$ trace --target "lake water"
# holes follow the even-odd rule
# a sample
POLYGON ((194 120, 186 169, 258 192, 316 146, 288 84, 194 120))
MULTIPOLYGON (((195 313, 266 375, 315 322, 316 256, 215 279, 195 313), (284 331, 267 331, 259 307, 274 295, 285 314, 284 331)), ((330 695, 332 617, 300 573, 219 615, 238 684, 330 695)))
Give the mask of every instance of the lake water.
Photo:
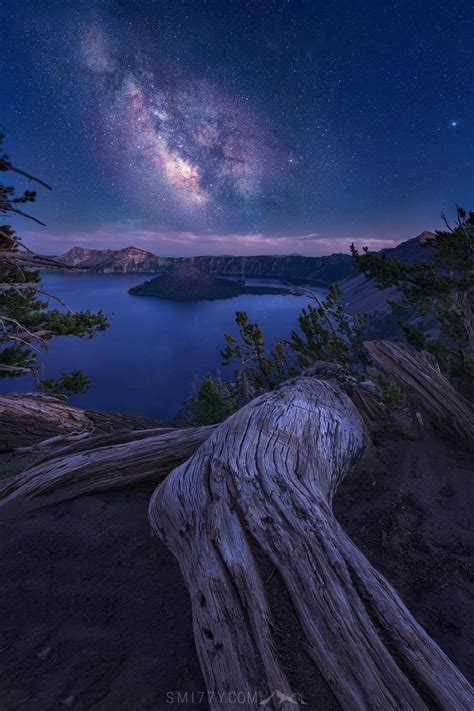
MULTIPOLYGON (((235 334, 234 314, 236 310, 246 310, 251 320, 261 324, 269 343, 277 338, 288 336, 296 324, 298 314, 309 299, 299 296, 263 296, 243 295, 229 300, 191 302, 174 302, 151 297, 129 296, 128 289, 150 277, 142 274, 115 275, 47 273, 43 275, 43 284, 47 290, 59 296, 73 309, 103 310, 110 323, 109 329, 90 340, 71 337, 62 337, 51 340, 48 352, 39 357, 45 366, 44 377, 58 377, 62 372, 83 369, 92 381, 86 394, 71 398, 71 402, 86 407, 168 418, 174 417, 199 381, 207 372, 229 377, 232 370, 221 367, 220 352, 224 346, 224 332, 235 334)), ((12 392, 34 391, 33 379, 28 377, 0 380, 0 390, 12 392)))

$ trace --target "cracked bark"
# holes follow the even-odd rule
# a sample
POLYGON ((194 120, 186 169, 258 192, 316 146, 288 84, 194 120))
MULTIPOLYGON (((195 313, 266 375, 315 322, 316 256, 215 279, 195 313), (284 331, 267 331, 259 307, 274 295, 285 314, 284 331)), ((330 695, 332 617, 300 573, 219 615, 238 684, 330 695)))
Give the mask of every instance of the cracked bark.
MULTIPOLYGON (((215 709, 228 708, 218 695, 233 690, 269 696, 276 690, 289 696, 306 690, 292 688, 278 653, 271 607, 265 592, 265 585, 252 546, 257 545, 279 573, 296 612, 313 664, 327 681, 342 709, 471 709, 474 702, 472 689, 458 670, 415 620, 390 584, 370 564, 345 533, 332 513, 331 503, 337 487, 364 450, 367 435, 360 414, 339 383, 303 376, 252 402, 222 424, 188 461, 173 471, 153 494, 149 509, 150 523, 178 560, 191 596, 196 645, 208 691, 215 693, 211 706, 215 709)), ((279 706, 274 696, 275 708, 296 708, 290 701, 279 706)), ((242 708, 256 708, 252 702, 242 708)))
POLYGON ((0 487, 0 504, 47 495, 51 497, 49 502, 70 499, 84 494, 121 489, 146 484, 157 484, 176 466, 190 457, 216 427, 208 426, 195 428, 146 430, 133 433, 120 433, 101 435, 67 447, 22 473, 9 478, 0 487))

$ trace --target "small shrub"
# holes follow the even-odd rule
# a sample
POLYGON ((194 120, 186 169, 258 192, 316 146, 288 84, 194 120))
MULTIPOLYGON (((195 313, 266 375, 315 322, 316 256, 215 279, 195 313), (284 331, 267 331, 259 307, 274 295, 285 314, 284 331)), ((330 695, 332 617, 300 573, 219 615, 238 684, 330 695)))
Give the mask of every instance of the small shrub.
POLYGON ((209 373, 202 381, 197 392, 188 404, 185 416, 186 420, 193 424, 204 425, 214 424, 222 421, 232 413, 235 409, 235 405, 232 397, 226 385, 218 378, 214 379, 209 373))
POLYGON ((406 397, 401 387, 395 383, 388 377, 382 374, 372 376, 372 379, 381 390, 383 403, 388 407, 401 408, 407 405, 406 397))
POLYGON ((63 373, 57 380, 51 379, 45 379, 38 384, 38 390, 47 394, 59 396, 67 398, 74 394, 84 394, 90 385, 90 381, 83 371, 77 370, 69 373, 63 373))
POLYGON ((5 462, 0 464, 0 480, 5 478, 19 474, 29 468, 32 464, 34 460, 32 459, 24 459, 18 462, 14 461, 5 462))

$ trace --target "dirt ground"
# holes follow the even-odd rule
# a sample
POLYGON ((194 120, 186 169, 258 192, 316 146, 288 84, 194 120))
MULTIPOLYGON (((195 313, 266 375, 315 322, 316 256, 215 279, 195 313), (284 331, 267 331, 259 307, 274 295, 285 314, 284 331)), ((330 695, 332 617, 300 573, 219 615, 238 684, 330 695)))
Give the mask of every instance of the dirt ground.
POLYGON ((335 514, 348 533, 374 566, 393 584, 412 613, 470 681, 474 682, 474 630, 469 620, 474 619, 474 457, 445 442, 435 432, 426 432, 415 441, 382 437, 367 457, 339 488, 334 505, 335 514))
MULTIPOLYGON (((190 602, 175 560, 163 545, 150 535, 146 512, 149 494, 140 490, 88 496, 52 507, 16 506, 2 514, 0 525, 0 710, 47 711, 58 708, 136 711, 207 708, 198 698, 204 687, 193 641, 190 602)), ((473 571, 474 534, 472 524, 474 497, 474 460, 429 432, 416 441, 383 436, 339 490, 335 504, 337 518, 375 566, 396 586, 408 608, 470 680, 474 679, 472 627, 469 621, 474 619, 473 571)), ((324 693, 309 701, 308 709, 334 709, 334 701, 324 693)))
POLYGON ((193 642, 190 603, 177 564, 167 549, 152 538, 146 516, 149 495, 141 492, 120 492, 86 497, 37 511, 14 509, 0 525, 0 576, 3 591, 0 600, 0 706, 3 711, 26 709, 44 711, 56 708, 131 710, 173 708, 167 701, 167 692, 205 689, 193 642))

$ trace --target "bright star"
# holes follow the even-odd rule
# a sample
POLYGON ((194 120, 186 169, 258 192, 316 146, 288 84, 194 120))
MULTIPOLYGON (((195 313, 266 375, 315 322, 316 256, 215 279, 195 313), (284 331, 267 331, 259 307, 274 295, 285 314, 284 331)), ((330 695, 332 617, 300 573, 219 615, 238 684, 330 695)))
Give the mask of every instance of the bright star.
POLYGON ((456 127, 458 125, 458 121, 454 120, 455 121, 451 121, 451 125, 452 127, 456 127))

